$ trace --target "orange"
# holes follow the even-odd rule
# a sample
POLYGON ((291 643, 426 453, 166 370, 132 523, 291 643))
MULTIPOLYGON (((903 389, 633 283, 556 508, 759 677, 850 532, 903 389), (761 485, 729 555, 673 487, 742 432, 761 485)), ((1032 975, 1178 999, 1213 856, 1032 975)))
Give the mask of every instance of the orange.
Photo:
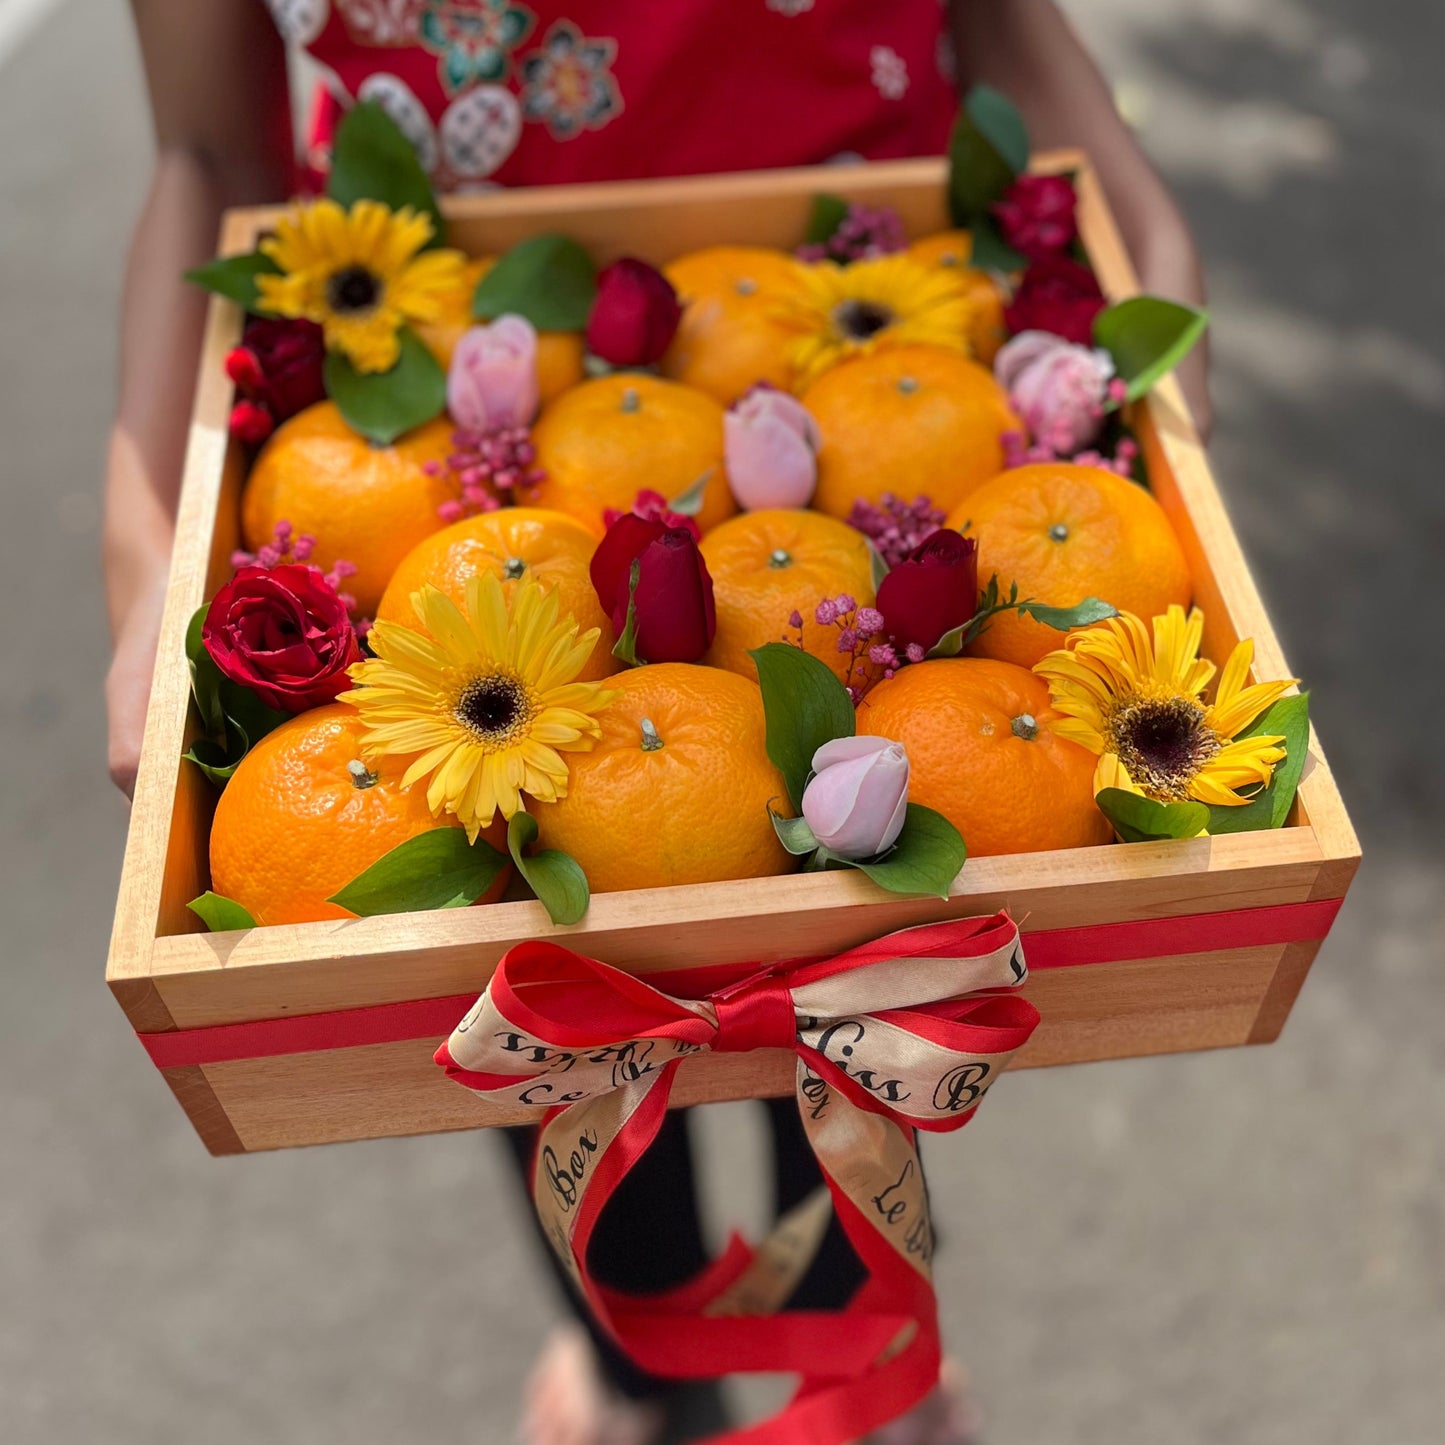
POLYGON ((975 307, 975 317, 967 332, 972 351, 979 360, 990 365, 1006 338, 1003 294, 998 283, 990 273, 967 265, 972 253, 972 238, 968 230, 952 230, 933 234, 912 243, 907 253, 924 266, 956 268, 975 307))
POLYGON ((547 589, 557 593, 562 614, 570 614, 584 631, 596 625, 602 633, 578 680, 593 681, 616 671, 621 664, 610 654, 616 640, 609 620, 601 608, 588 571, 598 540, 577 519, 538 508, 506 508, 458 522, 419 543, 399 565, 379 605, 376 617, 421 630, 410 598, 425 583, 436 587, 464 607, 467 580, 478 572, 489 571, 501 578, 509 602, 519 580, 530 570, 547 589))
MULTIPOLYGON (((968 497, 948 519, 949 527, 962 528, 967 521, 979 544, 979 572, 983 582, 996 572, 1004 592, 1017 581, 1020 596, 1066 607, 1092 595, 1148 620, 1174 604, 1188 606, 1192 590, 1189 568, 1179 541, 1161 507, 1145 489, 1105 469, 1061 463, 1019 467, 1001 475, 968 497)), ((1007 613, 996 616, 971 649, 980 655, 1031 666, 1062 643, 1064 635, 1029 618, 1007 613)))
POLYGON ((787 622, 795 610, 803 617, 801 639, 804 649, 828 664, 843 682, 849 681, 850 654, 838 652, 839 628, 818 623, 813 615, 820 600, 848 593, 860 607, 873 605, 875 597, 868 543, 862 534, 846 524, 812 511, 776 509, 747 512, 725 522, 704 537, 701 549, 713 581, 718 631, 703 662, 756 679, 756 669, 747 652, 771 641, 799 641, 799 631, 787 622))
POLYGON ((909 501, 922 493, 945 512, 1004 467, 1003 434, 1020 427, 1003 390, 984 366, 943 348, 916 346, 885 350, 846 363, 826 373, 804 394, 803 402, 818 422, 822 438, 818 484, 812 506, 844 520, 859 498, 875 503, 887 492, 909 501))
POLYGON ((640 491, 652 489, 672 501, 690 488, 705 474, 709 477, 698 523, 704 531, 736 512, 723 462, 723 409, 712 397, 694 388, 641 373, 625 372, 590 380, 565 393, 544 410, 533 430, 537 466, 545 473, 544 480, 532 489, 529 500, 535 505, 566 512, 602 534, 604 510, 630 511, 640 491))
MULTIPOLYGON (((337 702, 299 714, 263 738, 242 761, 217 803, 210 839, 212 888, 246 907, 259 924, 268 925, 349 918, 355 915, 327 900, 399 844, 434 827, 460 827, 453 817, 434 818, 427 806, 425 783, 401 789, 402 766, 387 762, 369 773, 360 762, 360 739, 365 727, 355 709, 337 702)), ((505 828, 499 818, 482 836, 505 852, 505 828)), ((505 869, 481 901, 491 901, 506 888, 505 869)))
POLYGON ((787 390, 792 371, 788 356, 791 334, 772 315, 772 289, 790 278, 795 262, 783 252, 758 247, 718 246, 685 255, 664 268, 685 307, 679 328, 661 367, 665 375, 706 391, 726 406, 760 380, 787 390))
POLYGON ((356 596, 361 615, 372 615, 395 568, 415 544, 445 525, 436 509, 454 494, 445 477, 427 475, 426 462, 444 463, 451 450, 451 423, 440 417, 404 434, 388 447, 375 446, 350 428, 329 400, 305 409, 279 427, 260 452, 242 494, 242 525, 246 546, 252 551, 271 540, 277 521, 289 521, 297 532, 315 535, 318 546, 311 560, 326 569, 339 557, 351 561, 360 570, 344 584, 356 596))
MULTIPOLYGON (((445 303, 442 316, 435 322, 416 325, 414 329, 444 368, 448 367, 456 344, 465 331, 480 323, 472 313, 472 300, 477 284, 495 263, 496 257, 483 257, 470 260, 465 268, 465 286, 445 303)), ((543 331, 538 334, 537 370, 540 396, 543 405, 583 379, 583 338, 581 332, 543 331)))
POLYGON ((793 861, 778 841, 768 814, 769 802, 788 813, 785 782, 766 756, 764 711, 758 686, 735 673, 696 665, 670 663, 642 667, 619 674, 608 683, 619 693, 600 715, 602 735, 592 751, 570 755, 567 797, 534 808, 542 847, 562 849, 580 862, 594 893, 750 878, 785 873, 793 861))
POLYGON ((961 833, 972 857, 1103 844, 1112 839, 1112 829, 1093 801, 1094 756, 1077 744, 1058 737, 1046 725, 1060 715, 1052 708, 1048 686, 1029 670, 994 660, 963 658, 931 661, 909 666, 872 688, 859 708, 858 731, 902 742, 910 760, 909 800, 943 813, 961 833))

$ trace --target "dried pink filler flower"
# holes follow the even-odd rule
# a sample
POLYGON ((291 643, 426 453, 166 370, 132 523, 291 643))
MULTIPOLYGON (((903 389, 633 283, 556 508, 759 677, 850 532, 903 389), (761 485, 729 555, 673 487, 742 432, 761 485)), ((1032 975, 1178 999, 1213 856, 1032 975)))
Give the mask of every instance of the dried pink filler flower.
POLYGON ((1109 456, 1096 449, 1084 450, 1073 455, 1061 454, 1044 442, 1029 444, 1024 434, 1016 430, 1002 435, 1006 469, 1027 465, 1064 461, 1102 468, 1127 478, 1133 474, 1133 465, 1139 454, 1138 443, 1128 436, 1122 436, 1116 443, 1113 456, 1109 456))
POLYGON ((902 562, 925 540, 942 527, 946 516, 928 497, 920 495, 908 504, 891 492, 884 493, 878 505, 860 499, 854 503, 846 521, 869 538, 887 565, 892 568, 902 562))
POLYGON ((842 221, 827 241, 800 246, 795 253, 800 260, 811 262, 830 260, 844 263, 896 253, 906 249, 907 241, 899 213, 890 207, 872 207, 854 203, 849 205, 842 221))
POLYGON ((428 475, 437 476, 445 470, 459 489, 460 496, 441 504, 437 514, 448 523, 499 509, 503 504, 502 498, 514 494, 518 489, 534 486, 543 479, 544 473, 535 467, 535 453, 528 426, 516 426, 480 431, 463 427, 454 431, 451 439, 454 450, 443 467, 437 462, 424 463, 428 475))
MULTIPOLYGON (((822 626, 835 626, 838 630, 836 650, 850 658, 844 681, 855 707, 862 699, 868 683, 867 670, 861 666, 863 658, 872 658, 872 642, 882 631, 885 621, 876 608, 866 606, 860 607, 850 594, 840 594, 835 597, 822 597, 813 610, 813 621, 822 626)), ((799 634, 795 640, 784 636, 783 640, 802 649, 804 618, 796 608, 789 616, 788 627, 799 634)))
POLYGON ((309 563, 317 544, 317 539, 309 533, 296 534, 290 521, 282 519, 275 524, 272 541, 262 544, 254 554, 239 548, 233 552, 229 561, 235 570, 250 566, 258 566, 269 570, 278 566, 293 564, 309 564, 337 594, 351 618, 357 638, 364 638, 371 629, 371 619, 356 617, 357 602, 354 596, 342 590, 342 583, 359 570, 355 563, 337 558, 329 571, 322 573, 320 567, 309 563))

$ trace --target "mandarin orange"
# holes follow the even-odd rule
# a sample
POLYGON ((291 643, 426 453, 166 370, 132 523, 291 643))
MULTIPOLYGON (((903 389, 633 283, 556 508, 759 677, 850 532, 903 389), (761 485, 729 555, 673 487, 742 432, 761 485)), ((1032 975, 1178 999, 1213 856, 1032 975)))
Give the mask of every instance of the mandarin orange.
POLYGON ((923 265, 944 267, 956 270, 967 287, 970 300, 974 303, 974 317, 968 329, 968 337, 973 355, 989 366, 1006 338, 1003 293, 997 280, 988 272, 968 265, 972 252, 972 236, 967 230, 950 230, 921 238, 908 246, 908 254, 923 265))
POLYGON ((1045 682, 1024 668, 987 659, 959 658, 913 664, 874 686, 859 706, 858 730, 902 742, 910 761, 909 800, 940 812, 959 829, 972 857, 1103 844, 1112 838, 1112 829, 1093 801, 1094 756, 1077 744, 1057 737, 1047 726, 1056 717, 1045 682))
POLYGON ((531 434, 543 480, 530 490, 528 500, 534 505, 569 513, 601 535, 605 510, 630 511, 640 491, 653 490, 672 500, 707 476, 703 505, 696 519, 704 531, 736 512, 723 461, 723 409, 710 395, 691 387, 639 373, 619 373, 587 381, 562 395, 543 411, 531 434))
POLYGON ((768 803, 788 812, 785 782, 766 757, 764 708, 757 685, 735 673, 697 665, 668 663, 641 667, 618 674, 607 684, 618 693, 601 714, 602 736, 590 752, 569 756, 569 787, 564 799, 533 808, 542 846, 564 850, 580 863, 595 893, 784 874, 794 862, 778 841, 768 814, 768 803))
POLYGON ((372 615, 395 568, 413 546, 445 525, 437 508, 454 494, 445 476, 428 474, 427 463, 443 466, 451 450, 451 423, 440 417, 404 434, 389 446, 375 446, 349 427, 333 402, 325 401, 304 410, 280 426, 258 454, 242 496, 242 525, 246 546, 253 551, 271 540, 277 521, 289 521, 297 533, 315 535, 318 544, 311 560, 326 569, 339 557, 353 562, 359 570, 346 584, 363 615, 372 615))
POLYGON ((703 539, 701 549, 713 581, 718 631, 703 662, 756 680, 756 669, 748 652, 770 641, 797 641, 799 630, 788 625, 793 611, 802 616, 801 641, 804 649, 826 663, 846 683, 852 654, 838 652, 839 628, 818 623, 814 615, 819 600, 850 594, 861 608, 875 601, 870 552, 865 536, 846 524, 813 511, 770 509, 741 514, 721 524, 703 539))
MULTIPOLYGON (((1091 595, 1145 618, 1164 613, 1171 604, 1187 605, 1193 592, 1188 564, 1171 524, 1156 500, 1142 487, 1105 469, 1064 463, 1023 466, 1003 473, 966 498, 948 519, 948 526, 960 529, 968 523, 979 547, 979 573, 984 581, 996 573, 1004 593, 1017 581, 1020 596, 1067 607, 1091 595)), ((994 618, 970 649, 977 654, 1030 667, 1062 643, 1062 634, 1030 618, 1006 612, 994 618)))
MULTIPOLYGON (((341 919, 355 916, 327 900, 395 847, 420 833, 439 827, 460 827, 451 816, 434 817, 427 806, 425 785, 401 788, 402 765, 387 763, 371 771, 361 762, 360 740, 365 728, 356 709, 338 702, 304 712, 277 727, 248 753, 219 797, 209 841, 213 890, 240 903, 262 925, 341 919)), ((499 819, 482 837, 505 852, 505 828, 499 819)), ((503 870, 482 901, 493 901, 506 887, 508 870, 503 870)))
POLYGON ((573 517, 539 508, 510 507, 461 521, 419 543, 399 565, 378 607, 377 618, 420 629, 410 598, 424 583, 437 587, 460 607, 465 605, 467 579, 485 570, 500 577, 508 603, 520 580, 531 571, 546 589, 557 593, 562 614, 573 616, 582 631, 597 626, 602 633, 578 680, 593 681, 609 675, 622 665, 610 653, 616 639, 590 580, 589 565, 598 542, 594 534, 573 517))
POLYGON ((818 485, 812 505, 819 510, 845 520, 857 499, 877 503, 886 492, 911 500, 921 493, 946 512, 1004 467, 1003 434, 1020 427, 1006 396, 986 367, 943 348, 917 346, 886 350, 837 366, 809 388, 802 400, 818 422, 822 438, 818 485))

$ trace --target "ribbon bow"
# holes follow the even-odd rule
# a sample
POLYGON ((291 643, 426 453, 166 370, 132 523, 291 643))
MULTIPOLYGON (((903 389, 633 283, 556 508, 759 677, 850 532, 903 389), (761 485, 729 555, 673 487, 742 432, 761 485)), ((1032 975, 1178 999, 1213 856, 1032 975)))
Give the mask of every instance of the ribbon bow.
POLYGON ((767 967, 699 999, 675 997, 611 966, 539 940, 509 950, 487 989, 435 1056, 450 1076, 489 1099, 538 1108, 541 1126, 534 1175, 534 1203, 553 1247, 598 1317, 637 1364, 656 1374, 691 1378, 743 1371, 798 1372, 803 1378, 791 1403, 769 1422, 721 1437, 738 1445, 840 1445, 909 1409, 935 1385, 940 1360, 936 1303, 930 1281, 933 1230, 913 1130, 949 1131, 968 1123, 984 1094, 1037 1025, 1037 1011, 1014 992, 1027 978, 1017 926, 1003 913, 901 930, 828 959, 767 967), (601 1286, 587 1272, 587 1246, 602 1206, 657 1134, 679 1062, 698 1051, 745 1052, 761 1048, 787 1048, 797 1055, 797 1098, 805 1128, 842 1225, 870 1276, 844 1311, 777 1313, 818 1239, 820 1211, 801 1207, 754 1251, 737 1239, 700 1277, 666 1296, 631 1297, 601 1286))

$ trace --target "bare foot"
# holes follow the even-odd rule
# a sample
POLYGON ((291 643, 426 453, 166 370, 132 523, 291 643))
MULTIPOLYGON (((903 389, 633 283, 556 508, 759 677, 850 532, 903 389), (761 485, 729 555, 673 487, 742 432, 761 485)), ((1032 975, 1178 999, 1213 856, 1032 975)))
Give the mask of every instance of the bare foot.
POLYGON ((552 1331, 527 1385, 521 1436, 526 1445, 654 1445, 661 1435, 665 1421, 662 1405, 631 1400, 611 1390, 599 1375, 590 1343, 583 1330, 565 1325, 552 1331))
POLYGON ((977 1445, 978 1417, 977 1410, 969 1395, 966 1372, 953 1361, 945 1361, 939 1383, 931 1393, 911 1411, 870 1434, 862 1445, 977 1445))

